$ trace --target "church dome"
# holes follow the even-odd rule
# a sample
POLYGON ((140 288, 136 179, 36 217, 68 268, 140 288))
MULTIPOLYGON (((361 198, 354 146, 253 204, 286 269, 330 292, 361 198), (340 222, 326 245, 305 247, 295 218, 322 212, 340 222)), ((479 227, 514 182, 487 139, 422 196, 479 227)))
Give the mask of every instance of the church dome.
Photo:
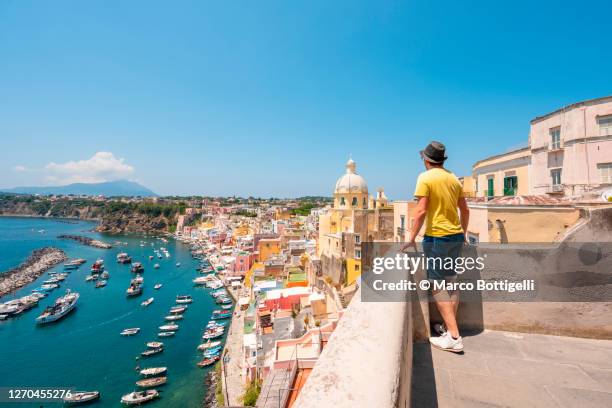
POLYGON ((338 179, 335 188, 335 194, 350 193, 363 193, 367 194, 368 191, 367 184, 364 178, 355 172, 356 168, 356 163, 350 158, 346 165, 346 173, 338 179))

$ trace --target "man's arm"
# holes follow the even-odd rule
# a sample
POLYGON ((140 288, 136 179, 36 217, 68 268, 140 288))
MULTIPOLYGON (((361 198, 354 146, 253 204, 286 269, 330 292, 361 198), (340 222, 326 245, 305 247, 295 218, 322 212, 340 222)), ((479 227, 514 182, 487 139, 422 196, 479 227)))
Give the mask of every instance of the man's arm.
POLYGON ((424 196, 425 197, 417 197, 417 205, 414 211, 414 224, 410 236, 408 243, 403 246, 401 250, 404 251, 411 247, 413 247, 416 251, 416 238, 425 220, 427 212, 428 201, 428 197, 424 196))
POLYGON ((458 206, 460 214, 460 220, 462 229, 465 235, 465 239, 467 240, 467 234, 469 222, 469 208, 466 201, 465 197, 460 197, 458 200, 458 206))

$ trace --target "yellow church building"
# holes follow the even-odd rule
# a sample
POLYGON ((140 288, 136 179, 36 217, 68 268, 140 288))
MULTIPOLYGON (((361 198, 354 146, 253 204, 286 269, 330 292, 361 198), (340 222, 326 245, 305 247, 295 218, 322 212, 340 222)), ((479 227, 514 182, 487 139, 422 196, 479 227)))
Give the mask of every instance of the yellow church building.
POLYGON ((361 273, 361 259, 362 241, 371 242, 377 240, 393 240, 393 206, 388 201, 382 188, 378 190, 375 197, 369 195, 367 182, 356 170, 356 163, 350 158, 345 166, 346 172, 337 180, 334 190, 332 207, 319 216, 319 239, 318 254, 321 259, 323 278, 331 279, 332 283, 336 285, 345 286, 353 284, 361 273))

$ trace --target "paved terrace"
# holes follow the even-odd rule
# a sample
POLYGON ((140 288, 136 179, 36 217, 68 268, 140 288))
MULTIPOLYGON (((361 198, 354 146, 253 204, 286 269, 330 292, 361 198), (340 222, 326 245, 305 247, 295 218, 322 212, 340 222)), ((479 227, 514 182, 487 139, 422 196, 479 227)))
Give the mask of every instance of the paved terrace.
MULTIPOLYGON (((226 405, 235 406, 242 406, 241 396, 244 392, 245 379, 243 375, 244 354, 243 347, 244 312, 240 312, 236 317, 237 306, 236 308, 236 301, 232 310, 234 312, 225 345, 225 355, 229 356, 229 362, 223 365, 224 371, 224 396, 226 400, 226 405)), ((238 292, 234 291, 229 287, 225 287, 231 294, 235 301, 238 297, 238 292)))
POLYGON ((427 343, 415 343, 413 354, 412 391, 412 407, 522 407, 582 407, 612 407, 612 341, 493 331, 486 330, 478 334, 464 336, 465 351, 463 355, 446 352, 433 348, 427 343))

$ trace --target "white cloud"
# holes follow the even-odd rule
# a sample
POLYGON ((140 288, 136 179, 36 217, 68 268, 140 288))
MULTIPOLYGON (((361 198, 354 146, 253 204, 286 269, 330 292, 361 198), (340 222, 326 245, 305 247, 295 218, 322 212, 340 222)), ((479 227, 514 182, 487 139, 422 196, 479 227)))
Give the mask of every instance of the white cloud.
POLYGON ((134 172, 134 167, 125 163, 123 158, 116 158, 112 152, 97 152, 90 159, 75 161, 70 161, 60 164, 52 162, 45 166, 45 170, 48 174, 45 178, 49 183, 60 184, 60 185, 80 182, 85 183, 92 183, 116 180, 126 178, 134 172))
POLYGON ((29 170, 24 166, 21 165, 17 165, 13 167, 13 170, 17 172, 25 172, 29 170))

